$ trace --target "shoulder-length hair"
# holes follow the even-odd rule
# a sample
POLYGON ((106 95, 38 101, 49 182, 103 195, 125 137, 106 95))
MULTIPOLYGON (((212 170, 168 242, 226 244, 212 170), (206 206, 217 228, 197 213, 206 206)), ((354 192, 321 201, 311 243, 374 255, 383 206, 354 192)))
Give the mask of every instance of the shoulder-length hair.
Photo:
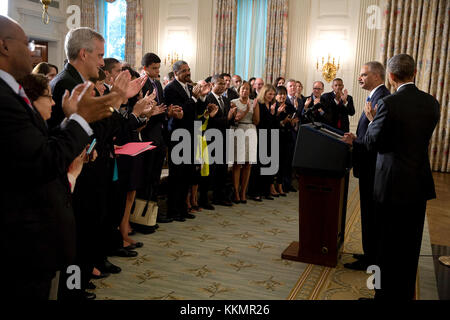
MULTIPOLYGON (((276 92, 276 90, 274 86, 270 84, 265 84, 262 88, 257 97, 257 101, 262 104, 266 104, 265 97, 267 93, 268 92, 272 90, 275 94, 276 92)), ((272 103, 273 103, 273 100, 269 102, 272 103)))

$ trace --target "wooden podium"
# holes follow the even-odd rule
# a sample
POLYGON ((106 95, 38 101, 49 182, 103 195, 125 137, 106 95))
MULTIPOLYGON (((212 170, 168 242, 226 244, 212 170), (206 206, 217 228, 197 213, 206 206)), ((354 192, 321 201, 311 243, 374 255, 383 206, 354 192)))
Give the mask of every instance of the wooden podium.
POLYGON ((282 254, 283 259, 291 260, 330 267, 336 267, 339 257, 340 248, 344 240, 350 164, 350 148, 339 139, 339 132, 322 124, 318 129, 317 125, 305 125, 300 127, 294 158, 293 165, 299 172, 299 241, 292 242, 282 254))

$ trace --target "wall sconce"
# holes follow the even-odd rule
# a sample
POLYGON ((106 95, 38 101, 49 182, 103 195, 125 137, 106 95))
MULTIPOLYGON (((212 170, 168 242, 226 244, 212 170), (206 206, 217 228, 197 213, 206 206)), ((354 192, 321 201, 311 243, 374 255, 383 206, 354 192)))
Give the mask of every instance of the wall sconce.
POLYGON ((338 61, 337 66, 335 62, 337 58, 328 54, 328 58, 326 62, 325 61, 325 57, 322 56, 321 58, 317 57, 316 67, 317 71, 321 71, 322 73, 323 78, 329 83, 334 79, 336 78, 336 74, 340 69, 340 56, 338 57, 338 61), (321 61, 320 65, 319 61, 321 61))
POLYGON ((48 24, 49 22, 48 6, 50 5, 51 1, 52 0, 40 0, 43 6, 42 21, 44 24, 48 24))
MULTIPOLYGON (((164 65, 167 65, 172 66, 175 62, 180 60, 180 55, 178 52, 174 51, 172 51, 165 56, 164 61, 164 65)), ((183 54, 181 54, 181 60, 183 60, 183 54)))

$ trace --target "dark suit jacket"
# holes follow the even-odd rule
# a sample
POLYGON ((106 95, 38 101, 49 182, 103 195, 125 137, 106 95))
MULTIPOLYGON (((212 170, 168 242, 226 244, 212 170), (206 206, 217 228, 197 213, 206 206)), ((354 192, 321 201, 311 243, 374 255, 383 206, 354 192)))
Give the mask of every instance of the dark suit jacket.
MULTIPOLYGON (((315 99, 313 95, 310 96, 312 100, 309 106, 308 110, 303 109, 303 118, 305 122, 306 123, 307 123, 311 122, 310 117, 315 122, 319 122, 324 123, 328 125, 330 125, 332 121, 332 112, 330 108, 325 104, 321 96, 321 100, 318 104, 314 105, 314 99, 315 99), (322 114, 320 113, 318 109, 322 109, 324 113, 322 114)), ((306 97, 305 102, 306 105, 306 100, 310 97, 306 97)))
POLYGON ((208 123, 208 128, 215 128, 220 130, 224 133, 226 129, 230 128, 230 125, 234 124, 233 120, 228 121, 228 115, 230 108, 230 101, 228 98, 221 96, 224 103, 224 108, 223 112, 220 108, 219 102, 215 97, 212 92, 207 95, 206 100, 206 105, 211 103, 217 105, 219 109, 216 115, 212 119, 210 116, 208 123))
POLYGON ((58 126, 62 121, 65 117, 64 113, 62 109, 62 98, 65 92, 65 90, 69 90, 71 92, 76 85, 83 83, 83 81, 80 75, 76 69, 69 63, 67 63, 64 68, 64 70, 57 75, 51 82, 50 85, 52 90, 53 100, 56 102, 52 109, 52 113, 51 118, 47 121, 49 128, 53 128, 58 126))
MULTIPOLYGON (((167 127, 168 123, 167 112, 166 113, 151 117, 145 128, 141 131, 141 135, 144 141, 153 141, 155 146, 165 146, 168 138, 168 131, 167 127)), ((157 98, 158 104, 164 104, 165 102, 163 89, 161 83, 155 79, 155 85, 156 83, 158 93, 157 98)), ((153 93, 154 88, 152 84, 150 79, 148 79, 144 86, 142 90, 144 97, 148 92, 153 93)))
POLYGON ((7 269, 25 268, 37 270, 55 271, 63 265, 72 263, 75 253, 75 228, 67 171, 70 164, 81 152, 91 139, 77 122, 69 120, 66 127, 53 135, 49 135, 45 122, 37 112, 32 110, 4 81, 0 80, 0 142, 6 153, 0 159, 0 216, 2 264, 7 269))
MULTIPOLYGON (((178 81, 174 80, 167 85, 164 89, 164 97, 167 105, 171 105, 171 104, 180 106, 183 110, 183 119, 177 119, 173 118, 169 119, 169 128, 171 132, 179 128, 183 128, 186 129, 193 134, 194 126, 194 121, 197 120, 197 115, 202 115, 205 109, 206 104, 199 99, 195 103, 194 99, 189 97, 186 92, 178 81)), ((188 86, 190 91, 192 96, 192 87, 188 86)))
POLYGON ((381 203, 394 203, 399 204, 425 201, 436 197, 433 179, 429 161, 428 148, 431 137, 440 117, 440 107, 438 101, 430 95, 420 90, 412 83, 401 88, 395 93, 379 101, 377 115, 367 130, 364 141, 369 150, 378 151, 374 189, 374 199, 381 203))
POLYGON ((226 94, 223 95, 230 101, 234 100, 239 98, 239 95, 234 89, 230 88, 228 90, 227 88, 226 94))
MULTIPOLYGON (((352 155, 353 167, 353 173, 356 178, 360 177, 361 172, 368 171, 369 176, 373 176, 375 168, 376 156, 376 152, 372 152, 367 149, 364 143, 364 138, 370 121, 367 118, 364 112, 363 112, 359 120, 357 129, 356 133, 357 137, 353 144, 353 151, 352 155)), ((373 94, 370 100, 373 107, 377 104, 379 100, 391 94, 389 90, 383 85, 376 90, 373 94)))
POLYGON ((350 132, 350 127, 349 116, 353 116, 355 113, 355 109, 353 99, 349 94, 346 107, 341 100, 337 105, 335 99, 336 95, 333 91, 328 93, 323 94, 321 98, 321 103, 325 104, 330 111, 331 109, 331 126, 332 126, 345 132, 350 132), (338 126, 340 123, 340 127, 338 126))

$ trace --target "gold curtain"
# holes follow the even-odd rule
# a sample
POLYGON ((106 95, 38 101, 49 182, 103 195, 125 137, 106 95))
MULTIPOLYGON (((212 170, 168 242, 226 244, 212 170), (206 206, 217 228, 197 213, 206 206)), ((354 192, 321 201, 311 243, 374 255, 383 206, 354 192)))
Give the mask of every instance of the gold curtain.
POLYGON ((216 28, 213 52, 213 73, 222 73, 224 72, 232 74, 234 73, 235 63, 235 51, 236 33, 237 11, 237 0, 217 0, 216 23, 216 28))
POLYGON ((385 21, 382 50, 382 61, 385 65, 388 59, 397 54, 406 53, 412 56, 417 64, 417 76, 415 81, 418 88, 434 96, 439 102, 441 106, 441 118, 432 138, 430 158, 433 171, 450 172, 449 144, 450 138, 450 102, 449 98, 450 78, 450 56, 449 52, 450 22, 450 0, 388 0, 385 12, 385 21))
POLYGON ((126 25, 125 55, 125 60, 129 65, 137 70, 140 66, 142 58, 143 20, 143 7, 142 0, 127 0, 126 25))
POLYGON ((264 77, 265 83, 273 83, 276 78, 281 76, 285 78, 286 70, 287 40, 288 38, 288 0, 268 0, 268 14, 267 23, 266 46, 265 73, 264 77))
POLYGON ((137 0, 127 0, 126 23, 126 27, 125 50, 125 62, 129 63, 132 68, 135 64, 136 44, 136 22, 137 4, 137 0))
POLYGON ((135 23, 136 27, 135 32, 135 62, 134 64, 136 69, 137 69, 141 66, 141 62, 143 54, 143 27, 144 23, 143 18, 143 0, 136 0, 136 14, 135 23))
POLYGON ((98 30, 98 14, 97 1, 95 0, 81 0, 81 27, 88 27, 95 30, 98 30))

